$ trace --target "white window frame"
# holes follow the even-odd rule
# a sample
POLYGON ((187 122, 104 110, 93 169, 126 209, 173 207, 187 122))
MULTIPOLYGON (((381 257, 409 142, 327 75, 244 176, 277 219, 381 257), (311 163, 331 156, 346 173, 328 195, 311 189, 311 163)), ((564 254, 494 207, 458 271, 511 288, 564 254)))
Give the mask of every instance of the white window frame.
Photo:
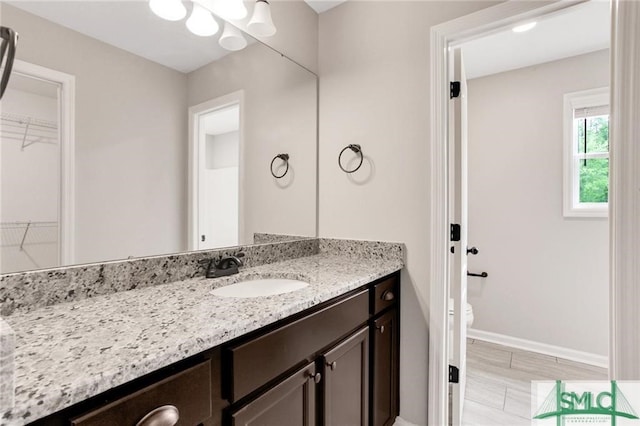
MULTIPOLYGON (((579 169, 577 165, 578 154, 575 150, 575 139, 574 110, 605 105, 609 106, 609 87, 594 89, 564 94, 564 194, 563 211, 564 217, 589 217, 594 218, 601 217, 608 218, 609 203, 579 203, 579 169)), ((598 154, 580 155, 579 158, 609 158, 609 153, 605 154, 598 154)))

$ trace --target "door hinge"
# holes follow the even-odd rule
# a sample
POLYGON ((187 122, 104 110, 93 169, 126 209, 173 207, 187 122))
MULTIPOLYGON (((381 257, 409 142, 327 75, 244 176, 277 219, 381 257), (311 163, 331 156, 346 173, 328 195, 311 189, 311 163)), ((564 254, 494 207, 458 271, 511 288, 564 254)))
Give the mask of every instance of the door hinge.
POLYGON ((449 383, 459 383, 459 368, 455 366, 449 365, 449 383))
POLYGON ((461 226, 458 224, 451 224, 450 227, 450 241, 460 241, 461 235, 461 226))
POLYGON ((453 81, 451 82, 450 83, 450 99, 457 98, 458 96, 459 98, 461 85, 459 81, 453 81))

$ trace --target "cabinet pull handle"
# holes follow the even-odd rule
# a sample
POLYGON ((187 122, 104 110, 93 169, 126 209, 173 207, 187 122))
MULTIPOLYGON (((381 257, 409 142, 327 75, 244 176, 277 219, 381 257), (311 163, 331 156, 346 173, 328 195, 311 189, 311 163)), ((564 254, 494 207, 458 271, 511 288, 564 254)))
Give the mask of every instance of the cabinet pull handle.
POLYGON ((395 299, 395 295, 394 294, 391 290, 387 290, 382 294, 381 299, 385 301, 391 301, 395 299))
POLYGON ((331 362, 330 364, 330 362, 326 362, 326 364, 332 371, 336 369, 337 367, 337 362, 335 361, 331 362))
POLYGON ((320 373, 314 373, 316 374, 310 373, 309 374, 309 378, 314 380, 313 381, 317 384, 321 382, 322 377, 320 373))
POLYGON ((384 325, 379 326, 375 327, 379 330, 380 330, 380 333, 383 334, 385 330, 385 329, 384 325))
POLYGON ((179 417, 179 412, 176 406, 170 405, 164 405, 153 410, 144 416, 135 426, 173 426, 178 423, 179 417))

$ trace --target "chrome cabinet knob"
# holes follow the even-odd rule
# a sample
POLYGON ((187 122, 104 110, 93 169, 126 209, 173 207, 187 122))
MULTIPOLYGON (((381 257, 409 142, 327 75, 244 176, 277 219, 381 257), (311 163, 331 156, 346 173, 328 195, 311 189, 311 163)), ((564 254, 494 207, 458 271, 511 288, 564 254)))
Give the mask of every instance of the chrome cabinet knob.
POLYGON ((391 290, 387 290, 382 294, 381 299, 385 301, 391 301, 395 299, 395 295, 394 294, 391 290))
POLYGON ((380 333, 383 334, 385 330, 385 329, 384 325, 379 326, 375 327, 379 330, 380 330, 380 333))
POLYGON ((335 361, 331 362, 330 364, 330 362, 326 362, 326 364, 332 371, 336 369, 337 367, 337 362, 335 361))
POLYGON ((176 425, 179 419, 179 412, 176 406, 170 405, 167 405, 156 408, 143 417, 135 426, 172 426, 176 425))

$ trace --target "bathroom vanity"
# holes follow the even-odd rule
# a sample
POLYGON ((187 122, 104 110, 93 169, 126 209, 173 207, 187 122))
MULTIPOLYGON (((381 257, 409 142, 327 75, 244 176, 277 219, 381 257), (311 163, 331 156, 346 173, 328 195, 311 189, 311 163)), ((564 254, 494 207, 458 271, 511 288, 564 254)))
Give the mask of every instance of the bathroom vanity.
POLYGON ((67 425, 148 425, 152 424, 213 425, 279 424, 286 425, 336 424, 391 425, 398 413, 398 390, 400 270, 403 265, 401 248, 396 258, 341 251, 327 243, 319 252, 303 257, 246 268, 237 275, 215 279, 195 278, 53 305, 4 317, 16 332, 16 407, 0 415, 4 424, 67 425), (242 298, 213 296, 212 289, 258 277, 292 278, 309 282, 306 288, 275 296, 242 298), (165 418, 167 423, 152 423, 165 418))

